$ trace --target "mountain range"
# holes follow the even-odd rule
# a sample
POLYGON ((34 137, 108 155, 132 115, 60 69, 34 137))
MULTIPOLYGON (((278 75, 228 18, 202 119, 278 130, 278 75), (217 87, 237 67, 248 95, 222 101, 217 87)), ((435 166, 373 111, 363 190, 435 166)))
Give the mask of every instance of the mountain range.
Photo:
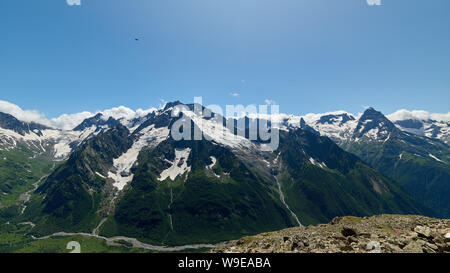
MULTIPOLYGON (((117 118, 100 112, 86 119, 71 130, 54 129, 40 124, 21 121, 9 114, 0 114, 0 221, 31 222, 33 236, 43 236, 59 232, 80 232, 107 237, 124 236, 157 245, 175 245, 220 242, 258 233, 296 226, 328 222, 335 217, 348 215, 365 216, 387 213, 416 214, 444 217, 450 216, 449 188, 450 174, 449 123, 435 120, 391 120, 371 107, 358 117, 342 111, 308 116, 280 115, 280 146, 274 151, 265 151, 261 140, 253 140, 225 127, 226 118, 209 119, 195 113, 193 104, 174 102, 144 114, 128 118, 117 118), (180 117, 172 117, 172 110, 179 105, 185 105, 184 117, 189 119, 193 127, 209 137, 203 139, 175 141, 170 134, 172 126, 180 117), (217 127, 223 128, 223 134, 214 133, 217 127)), ((255 117, 248 116, 247 123, 255 117)))
MULTIPOLYGON (((345 150, 358 156, 370 165, 396 181, 410 194, 416 199, 435 211, 440 217, 450 217, 449 195, 450 171, 449 167, 450 155, 448 142, 449 136, 449 122, 411 119, 391 121, 381 113, 372 108, 368 108, 361 116, 357 117, 345 112, 330 113, 309 117, 308 124, 322 135, 327 136, 345 150), (415 123, 416 130, 410 130, 415 123)), ((283 123, 286 127, 296 123, 299 117, 283 117, 283 123)))

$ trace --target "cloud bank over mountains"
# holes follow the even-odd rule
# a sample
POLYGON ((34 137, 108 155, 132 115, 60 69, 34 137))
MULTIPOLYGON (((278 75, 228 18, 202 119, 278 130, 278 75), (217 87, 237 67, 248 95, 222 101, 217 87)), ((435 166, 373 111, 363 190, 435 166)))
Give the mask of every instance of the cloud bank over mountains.
POLYGON ((432 120, 450 122, 450 112, 446 113, 430 113, 426 111, 422 110, 415 110, 411 111, 404 109, 402 109, 386 116, 393 121, 402 120, 406 120, 410 119, 423 121, 432 120))
POLYGON ((144 116, 158 109, 152 108, 144 110, 142 109, 133 110, 124 106, 115 107, 101 111, 97 111, 94 113, 86 111, 72 114, 64 114, 55 118, 48 118, 42 113, 36 110, 25 110, 13 103, 4 100, 0 100, 0 112, 9 114, 22 121, 29 122, 35 122, 54 128, 66 130, 70 130, 77 126, 85 119, 93 116, 99 113, 102 113, 105 119, 112 117, 116 119, 124 118, 128 119, 132 119, 137 117, 144 116))
MULTIPOLYGON (((37 110, 25 110, 13 103, 4 100, 0 100, 0 112, 10 114, 19 120, 27 122, 35 122, 54 128, 66 130, 70 130, 77 126, 85 119, 93 116, 99 113, 102 113, 105 119, 112 117, 116 119, 126 118, 127 120, 144 116, 152 112, 157 110, 157 108, 141 109, 134 110, 124 106, 114 107, 114 108, 93 112, 86 111, 72 114, 64 114, 55 118, 48 118, 42 113, 37 110)), ((411 111, 404 109, 402 109, 386 116, 392 121, 404 120, 411 119, 425 121, 429 119, 444 122, 450 122, 450 112, 446 113, 432 113, 422 110, 415 110, 411 111)), ((325 114, 343 114, 348 112, 342 110, 325 113, 309 113, 302 116, 306 122, 312 121, 325 114)), ((294 115, 279 114, 279 120, 290 117, 294 115)), ((359 117, 362 113, 357 113, 355 117, 359 117)))

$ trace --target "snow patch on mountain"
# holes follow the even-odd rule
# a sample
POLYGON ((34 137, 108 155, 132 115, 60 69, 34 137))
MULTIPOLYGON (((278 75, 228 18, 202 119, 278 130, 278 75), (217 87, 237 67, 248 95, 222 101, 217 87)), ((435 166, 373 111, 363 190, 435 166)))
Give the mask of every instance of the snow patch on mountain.
POLYGON ((324 169, 327 168, 326 164, 323 162, 321 162, 311 157, 309 159, 310 163, 314 165, 324 169))
POLYGON ((429 153, 429 156, 435 160, 442 163, 446 163, 435 156, 433 154, 429 153))
POLYGON ((131 182, 133 178, 133 174, 126 174, 128 175, 118 173, 108 172, 108 178, 114 179, 115 183, 113 183, 114 188, 115 187, 120 191, 130 182, 131 182))
POLYGON ((138 156, 141 151, 144 147, 154 147, 163 141, 168 137, 170 132, 167 127, 156 128, 152 125, 143 129, 138 133, 137 137, 137 141, 135 141, 130 149, 129 149, 118 158, 113 160, 113 164, 115 171, 108 173, 108 177, 114 180, 113 186, 117 188, 120 191, 130 182, 132 181, 134 175, 130 171, 132 167, 137 161, 138 156))
POLYGON ((336 123, 326 124, 318 124, 316 123, 311 125, 315 130, 321 133, 321 135, 322 135, 326 136, 339 143, 340 142, 344 141, 350 138, 355 128, 356 128, 357 123, 356 119, 352 121, 348 121, 344 123, 339 122, 341 121, 336 121, 336 123))
POLYGON ((216 165, 217 161, 217 159, 213 156, 210 157, 210 158, 212 162, 211 164, 206 166, 208 168, 206 169, 211 169, 216 165))
POLYGON ((394 122, 397 127, 402 130, 413 134, 441 140, 445 142, 445 143, 449 143, 450 139, 450 112, 445 114, 437 113, 430 113, 426 111, 420 110, 409 111, 404 109, 395 112, 387 116, 390 120, 394 122))
POLYGON ((171 181, 175 180, 177 176, 182 175, 187 172, 190 172, 191 168, 191 167, 187 165, 187 160, 189 157, 191 150, 190 148, 187 148, 183 149, 175 149, 175 158, 173 162, 171 162, 172 166, 167 169, 163 171, 158 179, 159 181, 163 181, 170 177, 171 181))
POLYGON ((450 122, 431 120, 420 121, 418 120, 413 120, 399 120, 395 121, 396 127, 403 131, 419 136, 423 136, 431 138, 438 139, 447 143, 449 143, 450 137, 450 122))
POLYGON ((52 146, 55 159, 63 159, 67 157, 72 150, 71 145, 75 143, 80 143, 95 133, 95 128, 89 128, 81 132, 50 129, 42 130, 38 132, 34 131, 23 135, 17 133, 11 130, 0 128, 0 136, 1 142, 8 142, 4 149, 10 150, 16 148, 19 142, 31 148, 46 152, 48 145, 52 146))
POLYGON ((199 129, 203 132, 205 139, 210 139, 215 142, 224 146, 230 147, 234 149, 244 148, 249 149, 256 148, 256 145, 252 143, 249 139, 245 138, 245 137, 233 134, 228 128, 224 127, 222 123, 214 119, 207 120, 191 111, 182 111, 185 115, 191 119, 199 129))
POLYGON ((316 114, 311 113, 303 116, 302 117, 308 125, 320 133, 321 135, 326 136, 338 143, 341 143, 349 139, 352 135, 357 125, 358 121, 357 117, 345 111, 338 111, 316 114))
MULTIPOLYGON (((272 118, 280 122, 280 129, 286 131, 292 128, 301 128, 301 119, 303 118, 307 125, 317 131, 322 135, 330 138, 338 144, 342 144, 353 139, 355 130, 362 115, 362 113, 355 115, 345 111, 340 110, 323 113, 311 113, 301 116, 283 114, 273 115, 272 118)), ((417 135, 441 140, 448 144, 450 140, 450 113, 445 114, 431 113, 424 111, 416 111, 400 110, 392 114, 386 116, 386 118, 394 123, 396 127, 402 131, 417 135), (412 119, 415 122, 407 122, 412 119)), ((363 134, 372 140, 385 141, 389 140, 389 133, 382 127, 388 125, 383 122, 377 124, 372 119, 362 120, 362 125, 374 126, 378 127, 378 132, 375 128, 367 129, 368 130, 363 134)), ((359 133, 364 132, 365 126, 359 128, 359 133)), ((352 140, 358 141, 361 140, 362 135, 352 140)), ((271 117, 265 117, 267 120, 271 117)), ((257 116, 261 118, 261 115, 257 116)))
POLYGON ((106 179, 106 177, 98 172, 95 172, 95 174, 104 179, 106 179))
POLYGON ((372 140, 381 141, 381 140, 384 142, 388 140, 389 136, 389 132, 388 132, 377 127, 377 128, 370 129, 370 130, 366 132, 364 136, 365 136, 372 140))
POLYGON ((320 120, 323 116, 337 116, 346 115, 353 116, 352 114, 342 110, 337 110, 339 111, 334 111, 322 113, 309 113, 305 115, 302 116, 302 117, 306 122, 310 124, 315 123, 320 120))

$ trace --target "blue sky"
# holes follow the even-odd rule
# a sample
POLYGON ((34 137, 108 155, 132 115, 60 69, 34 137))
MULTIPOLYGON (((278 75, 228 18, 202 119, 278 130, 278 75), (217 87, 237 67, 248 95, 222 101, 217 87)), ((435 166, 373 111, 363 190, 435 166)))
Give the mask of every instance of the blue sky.
POLYGON ((426 110, 432 112, 449 112, 450 94, 450 0, 382 0, 382 6, 368 6, 364 0, 82 0, 82 6, 68 6, 65 0, 30 1, 22 0, 1 0, 0 8, 0 100, 10 101, 26 109, 36 109, 51 117, 66 113, 100 110, 122 105, 135 109, 158 106, 162 100, 192 102, 194 96, 203 96, 204 104, 262 104, 267 99, 277 101, 281 112, 297 114, 331 111, 341 109, 355 113, 363 111, 363 106, 372 106, 388 114, 400 108, 426 110))

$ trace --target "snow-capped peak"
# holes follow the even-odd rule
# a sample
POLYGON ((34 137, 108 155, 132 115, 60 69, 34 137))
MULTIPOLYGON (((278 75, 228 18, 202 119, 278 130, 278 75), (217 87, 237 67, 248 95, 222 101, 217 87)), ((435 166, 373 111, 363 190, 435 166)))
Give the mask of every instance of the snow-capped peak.
POLYGON ((373 140, 383 141, 387 140, 390 136, 390 134, 398 132, 398 130, 393 123, 389 120, 380 112, 370 107, 364 113, 359 119, 356 127, 353 134, 353 138, 357 140, 363 138, 364 136, 369 138, 373 140))

